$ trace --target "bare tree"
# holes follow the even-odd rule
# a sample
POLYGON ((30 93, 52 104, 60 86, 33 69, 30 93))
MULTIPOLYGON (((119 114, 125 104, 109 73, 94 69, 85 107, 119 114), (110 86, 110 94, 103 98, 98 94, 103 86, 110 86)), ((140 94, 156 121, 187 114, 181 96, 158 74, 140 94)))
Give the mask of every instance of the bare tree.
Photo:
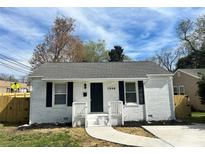
POLYGON ((187 55, 189 55, 189 59, 190 59, 192 64, 191 67, 195 68, 204 67, 205 63, 204 64, 205 59, 201 57, 203 57, 205 53, 205 15, 199 17, 194 20, 186 19, 181 21, 178 26, 177 29, 178 36, 181 42, 181 47, 182 47, 187 51, 187 55))
POLYGON ((163 49, 159 52, 156 53, 154 57, 152 57, 151 61, 153 61, 158 64, 162 67, 163 67, 169 71, 172 72, 174 71, 174 68, 177 61, 180 57, 182 55, 181 52, 177 49, 169 49, 165 48, 163 49))
POLYGON ((77 36, 72 35, 73 30, 74 32, 75 27, 74 23, 75 21, 74 19, 65 17, 57 17, 54 22, 54 24, 51 30, 45 37, 45 38, 44 42, 36 46, 31 60, 29 61, 32 66, 34 69, 38 67, 42 64, 48 62, 78 62, 83 61, 84 57, 84 51, 83 44, 77 36))
POLYGON ((4 74, 6 73, 0 73, 0 80, 10 81, 17 82, 18 82, 18 78, 17 80, 14 75, 4 74))
POLYGON ((193 52, 200 51, 203 46, 204 46, 205 40, 205 15, 199 17, 195 20, 192 20, 188 19, 182 20, 179 24, 177 28, 177 32, 179 39, 180 39, 183 46, 186 47, 187 51, 189 52, 193 52))

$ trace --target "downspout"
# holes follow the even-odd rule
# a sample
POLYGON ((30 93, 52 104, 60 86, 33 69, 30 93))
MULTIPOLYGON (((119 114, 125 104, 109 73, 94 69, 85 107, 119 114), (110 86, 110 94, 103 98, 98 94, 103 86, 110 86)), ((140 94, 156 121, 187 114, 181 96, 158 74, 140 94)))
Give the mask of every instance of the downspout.
POLYGON ((171 102, 170 106, 171 104, 170 108, 171 106, 171 114, 173 118, 173 120, 176 120, 175 114, 175 110, 174 99, 173 86, 173 77, 174 76, 170 77, 170 87, 171 99, 172 104, 171 102))
POLYGON ((144 107, 144 111, 145 121, 148 121, 147 111, 147 107, 146 94, 145 90, 146 91, 145 89, 147 88, 145 86, 149 80, 149 78, 144 80, 143 81, 144 85, 143 83, 144 87, 144 100, 145 102, 144 107))

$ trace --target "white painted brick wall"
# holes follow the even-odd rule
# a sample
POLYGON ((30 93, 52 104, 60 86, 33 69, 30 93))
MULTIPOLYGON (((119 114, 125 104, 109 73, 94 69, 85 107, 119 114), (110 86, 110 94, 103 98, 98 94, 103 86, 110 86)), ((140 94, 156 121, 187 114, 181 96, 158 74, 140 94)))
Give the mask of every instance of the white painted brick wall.
POLYGON ((38 79, 34 79, 36 80, 32 80, 32 91, 30 103, 30 119, 29 123, 46 123, 65 122, 71 122, 72 108, 67 106, 68 105, 53 106, 48 108, 47 106, 46 108, 46 82, 38 79))
MULTIPOLYGON (((108 101, 114 101, 119 100, 119 92, 118 81, 105 81, 107 82, 103 82, 103 86, 104 86, 103 90, 104 94, 104 112, 108 112, 108 101), (114 88, 116 88, 113 90, 109 90, 109 87, 114 88)), ((138 104, 136 105, 124 105, 124 114, 125 121, 140 121, 145 119, 144 110, 144 105, 140 105, 138 104)), ((137 82, 136 80, 132 82, 137 82)))
POLYGON ((119 94, 118 81, 106 81, 104 82, 103 83, 103 98, 104 106, 103 104, 104 112, 106 112, 107 114, 108 110, 108 102, 111 101, 115 101, 119 100, 119 94), (114 88, 115 89, 110 89, 110 88, 114 88))
POLYGON ((126 121, 141 121, 145 120, 145 106, 143 105, 138 105, 140 104, 133 106, 129 106, 125 105, 124 108, 124 112, 125 116, 124 119, 126 121))
MULTIPOLYGON (((146 80, 144 85, 145 91, 145 105, 124 105, 125 121, 130 121, 153 120, 169 120, 174 119, 174 111, 173 107, 171 79, 169 78, 150 78, 147 82, 146 80)), ((64 122, 72 122, 72 107, 67 107, 67 105, 54 105, 50 108, 46 108, 46 82, 39 79, 32 80, 32 91, 30 105, 30 123, 41 123, 64 122)), ((119 100, 119 96, 118 81, 103 81, 103 90, 104 112, 107 112, 108 101, 112 101, 119 100), (109 87, 116 89, 110 91, 109 87)), ((90 82, 74 82, 74 101, 87 101, 89 110, 90 110, 90 82), (83 97, 83 92, 87 92, 87 97, 83 97), (84 88, 84 83, 88 84, 85 90, 84 88)))
POLYGON ((173 90, 171 86, 172 79, 167 77, 165 78, 151 78, 146 82, 145 83, 145 93, 146 119, 148 121, 168 120, 171 120, 175 118, 174 114, 173 103, 172 94, 172 90, 173 90))

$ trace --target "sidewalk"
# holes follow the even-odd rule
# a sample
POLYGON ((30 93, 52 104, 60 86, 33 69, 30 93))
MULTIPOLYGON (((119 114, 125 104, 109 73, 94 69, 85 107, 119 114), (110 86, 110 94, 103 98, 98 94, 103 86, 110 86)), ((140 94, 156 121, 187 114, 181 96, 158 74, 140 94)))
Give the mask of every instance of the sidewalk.
POLYGON ((91 127, 91 126, 86 128, 86 132, 91 136, 95 138, 104 140, 108 141, 125 145, 129 146, 133 146, 150 147, 167 147, 171 146, 170 144, 166 143, 159 139, 155 138, 146 137, 134 135, 129 134, 121 132, 116 130, 111 127, 105 126, 95 126, 91 127))

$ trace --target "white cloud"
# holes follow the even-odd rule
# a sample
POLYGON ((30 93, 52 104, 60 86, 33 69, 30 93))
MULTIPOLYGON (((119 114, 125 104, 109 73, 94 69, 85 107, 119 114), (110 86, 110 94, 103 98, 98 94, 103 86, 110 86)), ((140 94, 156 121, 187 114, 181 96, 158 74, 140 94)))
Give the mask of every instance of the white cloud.
POLYGON ((111 24, 111 23, 115 21, 116 20, 107 14, 101 16, 101 13, 107 13, 105 12, 97 12, 96 9, 90 9, 92 10, 87 9, 86 11, 82 9, 68 8, 70 9, 64 8, 61 9, 61 11, 68 15, 72 17, 77 20, 78 26, 78 34, 81 34, 86 33, 89 39, 94 40, 103 39, 101 40, 106 40, 107 43, 109 48, 113 46, 115 44, 120 44, 125 42, 125 40, 130 38, 131 36, 111 24), (93 21, 93 17, 91 16, 90 15, 90 10, 93 14, 94 12, 93 16, 98 16, 100 21, 102 22, 93 21), (110 23, 111 27, 110 29, 106 28, 104 24, 103 26, 102 21, 105 25, 106 22, 110 23))
POLYGON ((32 40, 43 36, 43 34, 40 30, 36 28, 31 24, 27 22, 16 16, 10 15, 1 14, 0 17, 0 27, 7 30, 8 31, 12 33, 14 34, 12 35, 16 35, 20 36, 26 40, 32 41, 32 40))
POLYGON ((90 40, 95 41, 99 39, 103 39, 107 42, 107 46, 110 50, 115 45, 121 45, 125 50, 126 54, 134 58, 139 58, 150 56, 156 51, 167 46, 176 46, 177 44, 175 30, 176 23, 181 19, 187 17, 195 17, 205 13, 205 8, 18 8, 4 9, 6 11, 0 11, 0 33, 2 28, 10 33, 2 33, 0 36, 0 45, 8 48, 11 54, 4 50, 0 51, 0 52, 19 59, 24 63, 31 57, 33 49, 39 42, 43 40, 44 36, 50 29, 56 16, 59 15, 64 15, 76 19, 76 30, 74 34, 79 36, 83 41, 90 40))

